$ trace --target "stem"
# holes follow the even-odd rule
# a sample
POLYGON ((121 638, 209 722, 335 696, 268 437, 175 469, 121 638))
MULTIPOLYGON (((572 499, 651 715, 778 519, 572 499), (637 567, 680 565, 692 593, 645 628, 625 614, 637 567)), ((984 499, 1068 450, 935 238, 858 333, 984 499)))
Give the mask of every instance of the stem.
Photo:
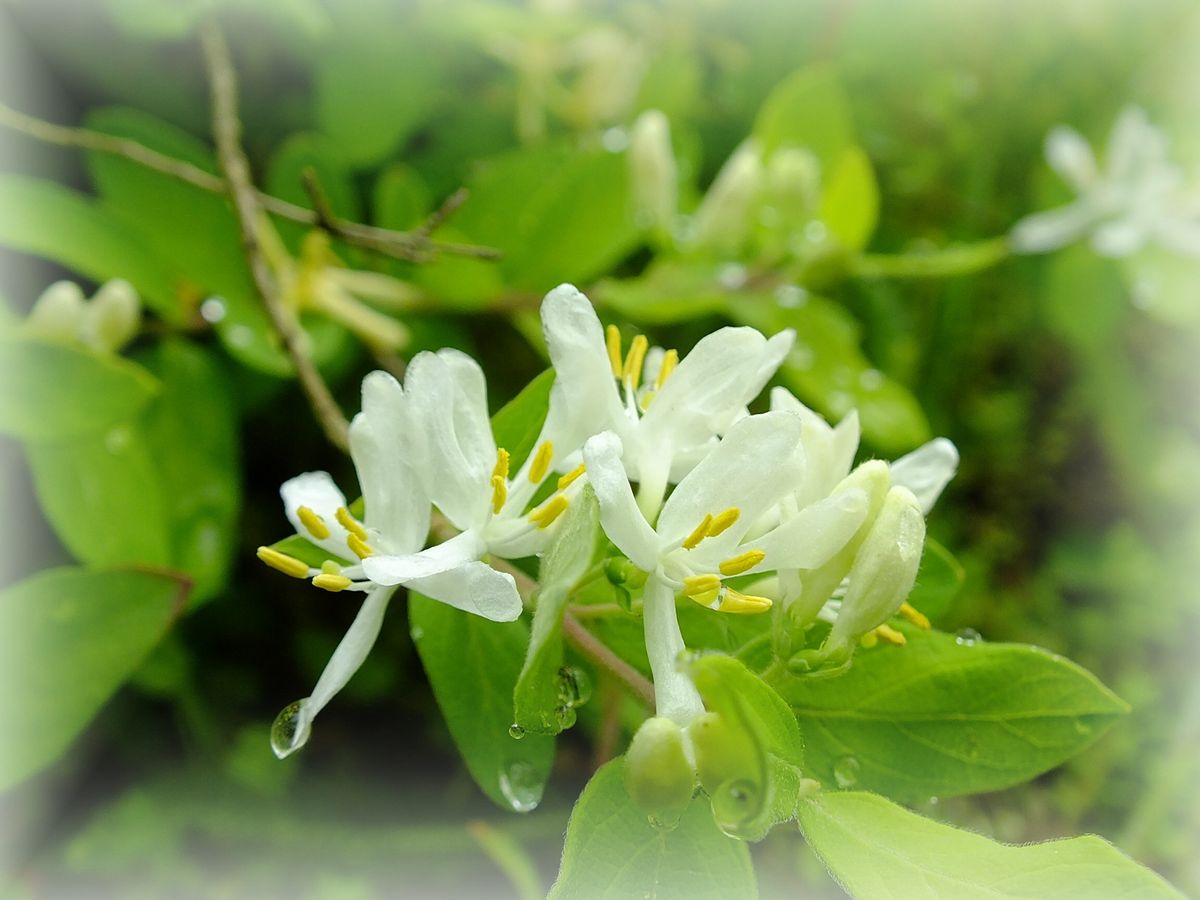
POLYGON ((243 251, 256 287, 272 325, 279 336, 317 419, 327 438, 342 451, 348 450, 348 422, 324 381, 302 346, 304 336, 296 319, 284 306, 277 285, 264 257, 258 234, 258 219, 262 206, 251 180, 248 160, 241 144, 241 123, 238 116, 236 75, 227 45, 217 26, 210 21, 200 33, 211 90, 213 128, 220 165, 240 228, 243 251))
POLYGON ((960 244, 928 252, 899 254, 862 254, 849 262, 849 275, 861 278, 942 278, 972 274, 994 266, 1010 256, 1008 237, 1002 236, 970 244, 960 244))
POLYGON ((649 708, 653 708, 655 703, 655 686, 632 666, 616 654, 592 634, 568 612, 563 615, 563 630, 566 640, 579 652, 612 674, 626 686, 634 696, 649 708))

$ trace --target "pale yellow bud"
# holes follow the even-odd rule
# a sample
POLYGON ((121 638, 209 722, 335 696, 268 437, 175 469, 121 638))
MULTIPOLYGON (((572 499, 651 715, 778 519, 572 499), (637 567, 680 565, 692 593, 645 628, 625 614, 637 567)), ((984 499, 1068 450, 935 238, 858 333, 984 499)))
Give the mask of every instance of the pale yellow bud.
POLYGON ((639 116, 632 128, 628 158, 630 166, 633 194, 639 219, 648 228, 668 230, 677 210, 678 198, 677 169, 672 147, 669 122, 664 114, 657 110, 648 110, 639 116))
POLYGON ((141 324, 141 306, 137 293, 129 282, 119 279, 114 279, 102 285, 85 308, 80 325, 79 339, 86 345, 100 351, 117 352, 136 336, 141 324))
POLYGON ((25 329, 27 333, 59 340, 76 341, 78 337, 81 322, 85 308, 85 299, 82 291, 77 284, 67 281, 59 281, 49 286, 35 302, 26 321, 25 329))
POLYGON ((710 187, 694 218, 694 241, 697 246, 725 253, 734 253, 741 249, 752 232, 763 185, 764 175, 759 148, 753 139, 744 142, 727 161, 710 187))
POLYGON ((633 802, 648 815, 669 824, 676 820, 690 802, 696 782, 696 775, 692 764, 688 761, 683 730, 676 722, 664 717, 654 717, 645 721, 635 735, 625 756, 625 785, 633 802))

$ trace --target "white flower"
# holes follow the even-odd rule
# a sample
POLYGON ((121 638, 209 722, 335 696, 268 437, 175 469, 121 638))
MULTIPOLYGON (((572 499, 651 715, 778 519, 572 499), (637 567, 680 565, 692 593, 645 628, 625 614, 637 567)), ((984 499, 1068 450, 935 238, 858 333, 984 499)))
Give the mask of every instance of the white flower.
POLYGON ((602 525, 609 538, 637 566, 648 573, 644 596, 645 639, 655 683, 657 713, 685 726, 704 709, 691 678, 676 669, 676 659, 684 646, 675 611, 675 596, 678 592, 711 609, 742 613, 759 613, 771 607, 769 599, 746 595, 723 583, 725 578, 784 567, 806 569, 821 566, 857 529, 866 509, 866 497, 861 491, 849 491, 811 506, 785 524, 752 538, 749 527, 803 476, 804 459, 797 449, 801 432, 801 418, 785 411, 746 417, 735 423, 721 442, 678 484, 653 527, 639 509, 622 463, 622 442, 610 431, 590 438, 583 451, 588 477, 600 503, 602 525))
POLYGON ((1143 110, 1130 106, 1121 113, 1110 136, 1103 168, 1098 163, 1089 145, 1079 133, 1065 125, 1054 128, 1046 138, 1046 161, 1077 194, 1077 199, 1067 206, 1025 217, 1012 229, 1011 242, 1016 252, 1031 253, 1052 251, 1090 235, 1093 249, 1101 255, 1115 257, 1132 255, 1153 242, 1177 253, 1200 256, 1200 205, 1194 195, 1189 199, 1184 190, 1182 173, 1168 158, 1166 137, 1149 123, 1143 110))
POLYGON ((727 327, 707 335, 681 361, 674 350, 652 353, 645 336, 635 336, 626 355, 622 353, 620 332, 612 325, 605 333, 588 299, 570 284, 551 290, 541 308, 543 328, 556 376, 543 435, 553 446, 553 465, 562 470, 575 461, 574 454, 590 436, 607 430, 616 433, 624 449, 622 461, 629 479, 639 483, 638 502, 651 520, 657 512, 668 484, 678 482, 711 448, 736 420, 746 414, 746 406, 762 389, 790 349, 795 334, 789 330, 768 339, 750 327, 727 327))
POLYGON ((117 352, 135 337, 141 325, 141 303, 135 290, 126 280, 114 279, 102 284, 90 300, 86 299, 81 288, 73 282, 61 281, 53 283, 38 297, 22 327, 25 333, 55 340, 76 343, 100 352, 117 352))

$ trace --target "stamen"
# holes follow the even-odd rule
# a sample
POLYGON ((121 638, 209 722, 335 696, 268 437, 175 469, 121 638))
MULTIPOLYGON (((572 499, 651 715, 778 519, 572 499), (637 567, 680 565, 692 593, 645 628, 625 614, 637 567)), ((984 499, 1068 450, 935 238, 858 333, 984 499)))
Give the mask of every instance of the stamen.
POLYGON ((299 578, 308 578, 309 566, 300 560, 265 546, 260 546, 256 552, 258 558, 268 566, 292 577, 299 578))
POLYGON ((542 529, 548 528, 569 506, 569 500, 562 494, 557 494, 541 506, 529 513, 528 519, 542 529))
POLYGON ((497 457, 493 472, 493 478, 498 477, 507 480, 509 474, 510 454, 505 448, 501 447, 497 449, 497 457))
POLYGON ((363 525, 356 520, 349 512, 345 506, 337 508, 336 519, 347 531, 365 541, 367 537, 367 533, 363 525))
POLYGON ((351 551, 360 559, 365 559, 375 553, 373 548, 355 534, 351 534, 347 539, 347 543, 351 551))
POLYGON ((655 397, 657 392, 654 390, 649 390, 644 392, 638 402, 639 407, 643 412, 647 411, 655 397))
POLYGON ((339 592, 344 590, 352 584, 352 580, 346 576, 323 573, 312 579, 313 585, 324 590, 332 592, 339 592))
POLYGON ((492 491, 492 509, 494 514, 499 514, 507 499, 507 481, 502 475, 493 475, 491 479, 492 491))
POLYGON ((721 591, 719 602, 716 607, 717 611, 739 614, 757 614, 765 612, 771 608, 772 602, 769 598, 752 595, 747 595, 726 586, 721 591))
POLYGON ((667 379, 674 370, 678 364, 679 358, 677 350, 670 349, 665 352, 659 372, 657 376, 655 386, 657 390, 661 390, 667 379))
POLYGON ((649 342, 645 335, 639 334, 632 341, 628 355, 625 360, 622 376, 622 380, 629 385, 632 390, 636 390, 640 382, 645 356, 649 347, 649 342))
POLYGON ((701 574, 684 577, 683 582, 683 593, 687 596, 693 598, 717 590, 721 587, 720 578, 714 574, 701 574))
POLYGON ((932 627, 929 619, 922 613, 910 604, 908 602, 904 602, 898 611, 901 616, 923 630, 928 630, 932 627))
POLYGON ((540 484, 547 474, 553 458, 553 443, 548 440, 539 445, 528 473, 529 481, 534 484, 540 484))
POLYGON ((722 533, 735 523, 740 516, 740 509, 736 507, 732 507, 713 517, 706 536, 715 537, 722 533))
POLYGON ((622 374, 621 334, 617 326, 610 324, 606 330, 606 346, 614 377, 620 379, 622 374))
POLYGON ((706 513, 702 521, 684 541, 682 545, 684 549, 690 550, 695 548, 708 534, 713 521, 713 518, 711 514, 706 513))
POLYGON ((907 643, 905 635, 885 624, 879 626, 874 629, 874 633, 881 639, 896 646, 903 646, 907 643))
POLYGON ((726 576, 733 576, 741 574, 757 566, 765 557, 765 552, 758 550, 749 550, 739 555, 726 560, 719 564, 719 571, 726 576))
POLYGON ((312 537, 318 540, 323 540, 330 537, 330 531, 324 519, 307 506, 300 506, 297 511, 297 515, 304 527, 312 537))
POLYGON ((557 490, 562 491, 585 473, 585 465, 581 463, 574 469, 559 478, 557 485, 557 490))

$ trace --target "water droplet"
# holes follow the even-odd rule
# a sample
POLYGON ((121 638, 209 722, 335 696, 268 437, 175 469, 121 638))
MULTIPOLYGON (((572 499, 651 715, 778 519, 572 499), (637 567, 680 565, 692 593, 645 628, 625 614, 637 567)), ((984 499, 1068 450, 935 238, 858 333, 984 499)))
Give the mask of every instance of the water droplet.
POLYGON ((621 127, 613 127, 606 130, 601 137, 601 143, 605 150, 614 153, 620 152, 626 149, 629 143, 629 136, 625 129, 621 127))
POLYGON ((838 787, 845 789, 854 786, 858 781, 861 766, 858 760, 852 756, 843 756, 836 760, 833 767, 833 776, 838 787))
POLYGON ((238 325, 229 330, 227 338, 232 345, 240 347, 248 347, 254 343, 254 333, 249 327, 242 325, 238 325))
POLYGON ((556 678, 559 699, 565 706, 576 707, 583 705, 590 699, 592 691, 590 678, 584 670, 571 666, 564 666, 559 669, 556 678))
POLYGON ((210 323, 215 323, 220 321, 225 318, 227 311, 223 298, 213 296, 203 301, 199 309, 199 313, 204 320, 210 323))
POLYGON ((416 643, 420 642, 424 636, 424 629, 420 626, 413 626, 410 631, 410 636, 413 642, 416 643))
POLYGON ((800 286, 792 284, 782 284, 775 290, 775 298, 778 305, 783 308, 800 308, 808 301, 808 292, 800 286))
POLYGON ((542 797, 543 784, 532 764, 522 760, 516 760, 506 765, 501 771, 499 777, 499 787, 504 797, 515 812, 526 813, 536 809, 542 797))
POLYGON ((747 278, 747 271, 745 267, 736 263, 729 263, 722 266, 717 273, 717 281, 724 288, 728 290, 737 290, 745 285, 747 278))
POLYGON ((119 426, 109 431, 105 436, 104 441, 105 447, 111 454, 118 455, 128 448, 130 444, 132 435, 130 429, 123 426, 119 426))
POLYGON ((982 637, 979 632, 971 628, 965 628, 958 631, 955 636, 955 643, 961 646, 972 646, 982 641, 982 637))
POLYGON ((804 230, 805 238, 812 243, 820 243, 825 241, 828 235, 828 228, 824 223, 818 220, 813 220, 806 225, 804 230))
POLYGON ((520 724, 513 722, 508 729, 508 733, 511 738, 515 740, 521 740, 526 734, 525 730, 520 724))
POLYGON ((859 386, 865 390, 876 390, 883 384, 884 376, 878 369, 866 369, 859 375, 859 386))
POLYGON ((938 805, 940 801, 937 796, 930 796, 927 801, 927 805, 934 807, 938 805))
POLYGON ((559 705, 555 711, 555 716, 558 724, 561 729, 565 730, 570 728, 575 724, 577 717, 574 707, 567 705, 559 705))
POLYGON ((270 737, 271 747, 277 758, 284 759, 305 745, 311 734, 311 723, 307 716, 301 716, 301 711, 308 698, 288 704, 278 715, 271 726, 270 737))

